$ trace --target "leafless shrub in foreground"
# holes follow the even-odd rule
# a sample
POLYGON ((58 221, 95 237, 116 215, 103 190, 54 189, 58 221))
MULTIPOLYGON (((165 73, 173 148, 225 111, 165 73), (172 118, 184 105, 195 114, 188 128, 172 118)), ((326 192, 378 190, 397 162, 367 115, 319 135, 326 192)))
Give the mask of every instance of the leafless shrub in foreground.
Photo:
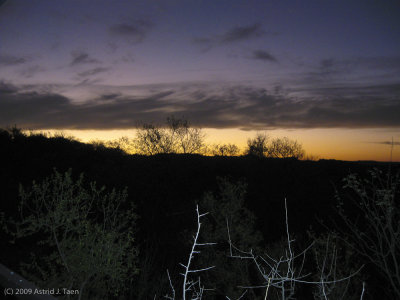
POLYGON ((385 281, 389 283, 390 290, 388 292, 392 298, 400 299, 400 207, 399 196, 400 178, 399 174, 392 176, 389 171, 385 176, 380 170, 370 170, 370 179, 361 179, 357 175, 352 174, 345 178, 345 188, 348 188, 352 193, 351 204, 356 206, 359 211, 359 217, 356 221, 348 215, 344 208, 345 202, 340 197, 339 213, 343 220, 346 228, 345 234, 349 243, 353 250, 376 266, 377 270, 385 281))
MULTIPOLYGON (((201 253, 199 247, 215 245, 215 243, 201 243, 198 241, 201 228, 201 224, 200 219, 209 213, 200 214, 197 204, 196 208, 197 218, 197 230, 193 238, 193 242, 189 256, 186 264, 180 264, 184 269, 183 273, 180 274, 183 276, 182 285, 182 299, 198 300, 202 299, 204 291, 207 290, 202 285, 200 275, 195 279, 191 278, 196 274, 205 271, 210 270, 216 266, 211 266, 199 269, 192 269, 192 261, 196 255, 201 253)), ((168 277, 171 289, 171 295, 166 295, 165 297, 166 299, 175 300, 176 292, 170 277, 168 270, 167 271, 168 277)))
MULTIPOLYGON (((246 251, 239 249, 233 244, 229 230, 229 222, 227 221, 228 240, 230 249, 229 257, 242 260, 247 259, 253 261, 257 269, 263 280, 261 284, 250 286, 243 286, 244 291, 236 300, 244 299, 248 289, 264 289, 265 291, 263 298, 265 300, 271 297, 271 290, 274 289, 278 291, 279 298, 283 300, 294 299, 297 284, 303 284, 314 285, 317 291, 314 295, 314 299, 320 299, 327 300, 338 283, 347 281, 359 272, 361 268, 346 277, 337 278, 335 269, 337 261, 336 249, 329 250, 329 239, 327 242, 325 256, 321 264, 317 266, 319 274, 318 280, 314 281, 306 279, 312 274, 304 272, 304 263, 307 252, 313 247, 313 243, 297 254, 293 250, 293 243, 295 240, 291 238, 289 231, 287 208, 286 199, 285 200, 286 234, 287 249, 283 249, 281 257, 275 258, 267 254, 265 257, 255 255, 252 250, 246 251)), ((200 219, 208 213, 200 214, 197 205, 196 209, 197 217, 197 231, 193 238, 193 242, 187 263, 180 265, 184 268, 182 284, 182 300, 201 300, 206 290, 202 285, 200 276, 194 279, 192 278, 194 274, 209 270, 216 266, 212 266, 199 269, 192 269, 192 261, 196 254, 200 254, 199 247, 213 245, 216 243, 199 243, 198 240, 201 228, 201 224, 200 219)), ((167 269, 168 280, 170 284, 171 292, 163 298, 172 300, 176 300, 177 293, 167 269)), ((365 285, 363 282, 360 298, 362 300, 365 292, 365 285)), ((226 295, 226 299, 233 300, 228 297, 226 295)))
MULTIPOLYGON (((230 257, 238 259, 248 259, 254 262, 257 269, 263 280, 262 284, 251 286, 244 286, 243 289, 255 289, 259 288, 265 290, 264 299, 268 299, 272 289, 277 290, 281 300, 294 299, 297 284, 309 284, 317 287, 317 293, 313 295, 317 299, 323 299, 327 300, 329 295, 337 283, 347 281, 352 277, 359 272, 361 268, 357 271, 345 277, 337 278, 335 270, 336 264, 336 257, 335 250, 329 259, 329 249, 327 248, 322 265, 318 266, 319 276, 319 280, 315 281, 308 280, 311 274, 304 272, 304 264, 307 252, 314 246, 311 244, 298 254, 294 253, 293 246, 295 240, 291 238, 289 231, 287 208, 286 199, 285 200, 286 234, 287 248, 283 249, 281 257, 275 257, 265 254, 265 257, 254 254, 252 250, 248 251, 244 251, 236 247, 231 240, 229 230, 229 224, 227 221, 227 226, 230 249, 230 257)), ((362 300, 364 295, 364 285, 359 299, 362 300)))

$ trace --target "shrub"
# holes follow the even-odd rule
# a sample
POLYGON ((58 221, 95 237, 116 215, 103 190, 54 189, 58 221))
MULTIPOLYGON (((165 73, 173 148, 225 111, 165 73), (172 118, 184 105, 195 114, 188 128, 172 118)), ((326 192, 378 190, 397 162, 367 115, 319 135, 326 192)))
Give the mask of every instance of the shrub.
POLYGON ((83 174, 74 182, 70 170, 63 174, 56 171, 50 176, 39 183, 33 182, 30 188, 20 187, 20 208, 21 220, 16 222, 17 229, 16 238, 26 238, 32 236, 37 239, 41 249, 41 253, 36 252, 32 257, 32 262, 23 264, 22 269, 24 275, 35 282, 40 286, 56 288, 66 287, 79 290, 79 300, 84 293, 86 298, 105 298, 109 295, 117 295, 123 293, 128 286, 130 276, 136 272, 135 260, 137 253, 134 246, 134 233, 132 229, 136 217, 131 208, 120 209, 122 205, 126 205, 127 194, 126 190, 106 192, 104 187, 98 189, 95 182, 91 182, 87 188, 84 184, 83 174))
POLYGON ((351 201, 345 202, 343 197, 339 197, 339 214, 342 218, 345 228, 343 232, 352 249, 367 260, 371 264, 375 266, 377 273, 389 287, 386 291, 392 299, 400 299, 400 205, 399 196, 400 178, 399 174, 392 176, 390 172, 384 175, 381 171, 374 169, 369 172, 369 178, 363 179, 353 173, 344 179, 345 183, 345 188, 349 191, 348 195, 351 201), (357 216, 356 218, 351 217, 346 208, 355 208, 357 216))

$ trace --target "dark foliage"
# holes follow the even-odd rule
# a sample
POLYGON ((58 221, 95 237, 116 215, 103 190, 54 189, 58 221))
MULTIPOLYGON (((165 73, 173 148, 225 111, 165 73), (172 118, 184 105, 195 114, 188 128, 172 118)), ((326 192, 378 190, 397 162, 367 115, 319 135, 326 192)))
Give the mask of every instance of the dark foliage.
MULTIPOLYGON (((320 222, 329 223, 335 218, 336 208, 335 190, 342 191, 342 179, 352 172, 363 176, 372 166, 386 170, 387 165, 374 162, 348 162, 331 160, 309 161, 300 161, 296 159, 276 159, 253 156, 233 157, 220 156, 216 157, 182 154, 166 154, 151 156, 127 155, 117 149, 111 149, 82 143, 63 137, 48 138, 41 135, 26 136, 21 131, 0 130, 0 211, 5 213, 5 217, 17 217, 18 185, 28 186, 34 179, 39 182, 52 173, 55 167, 61 173, 71 168, 74 174, 84 173, 86 178, 97 182, 99 186, 106 185, 120 190, 127 186, 129 196, 128 201, 134 201, 138 218, 136 223, 137 231, 136 239, 139 250, 138 266, 142 271, 135 280, 143 283, 131 291, 130 298, 148 297, 155 294, 162 295, 168 287, 166 272, 168 268, 171 274, 179 274, 178 265, 187 254, 189 245, 185 241, 185 230, 193 229, 193 208, 207 190, 215 194, 218 190, 217 177, 229 178, 231 182, 243 181, 248 185, 243 200, 243 204, 255 217, 254 228, 261 233, 263 242, 267 244, 279 241, 284 234, 285 219, 282 210, 284 198, 287 199, 292 234, 300 240, 306 237, 307 230, 312 227, 316 234, 325 232, 326 228, 320 222)), ((11 268, 18 269, 19 263, 23 260, 30 248, 25 245, 5 243, 0 250, 0 261, 11 268)), ((379 295, 379 282, 368 282, 371 297, 375 289, 379 295)), ((9 241, 9 236, 4 232, 0 232, 1 241, 9 241)), ((398 169, 399 165, 393 164, 392 169, 398 169)))

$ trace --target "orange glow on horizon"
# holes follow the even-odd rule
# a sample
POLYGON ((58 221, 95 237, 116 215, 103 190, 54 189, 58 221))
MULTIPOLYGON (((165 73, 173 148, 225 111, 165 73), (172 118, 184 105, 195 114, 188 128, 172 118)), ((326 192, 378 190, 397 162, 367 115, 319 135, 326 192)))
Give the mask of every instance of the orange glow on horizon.
MULTIPOLYGON (((396 128, 376 128, 374 129, 301 129, 285 130, 281 129, 261 131, 267 134, 270 138, 285 137, 296 140, 302 144, 307 154, 315 156, 321 159, 330 159, 354 161, 361 160, 390 161, 391 145, 387 144, 383 144, 383 142, 390 142, 393 136, 394 142, 400 143, 400 129, 396 128)), ((254 137, 259 131, 245 131, 238 129, 211 129, 207 128, 203 129, 206 143, 210 145, 215 144, 225 144, 230 143, 235 144, 243 151, 246 147, 248 138, 254 137)), ((51 134, 62 132, 68 136, 72 136, 83 142, 89 142, 95 140, 107 141, 117 139, 124 136, 131 138, 135 138, 135 129, 127 129, 123 130, 43 130, 51 134)), ((394 145, 392 152, 392 161, 400 162, 400 145, 394 145)))

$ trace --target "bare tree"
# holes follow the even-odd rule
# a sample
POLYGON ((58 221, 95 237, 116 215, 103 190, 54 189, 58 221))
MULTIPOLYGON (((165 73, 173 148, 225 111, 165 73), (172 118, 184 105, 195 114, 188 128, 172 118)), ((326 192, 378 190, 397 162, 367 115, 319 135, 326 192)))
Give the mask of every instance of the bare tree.
POLYGON ((284 138, 277 138, 271 141, 270 145, 267 148, 266 155, 267 157, 280 158, 292 158, 301 159, 305 156, 305 152, 301 144, 294 140, 292 140, 286 137, 282 137, 284 138))
POLYGON ((246 154, 260 157, 264 157, 268 149, 267 145, 269 137, 266 134, 262 133, 258 133, 254 138, 250 138, 247 142, 248 146, 246 150, 246 154))
POLYGON ((211 150, 211 154, 215 156, 237 156, 239 153, 239 149, 237 145, 233 144, 216 144, 212 146, 211 150))
POLYGON ((177 153, 191 154, 196 153, 200 153, 204 147, 204 135, 200 129, 191 127, 189 122, 185 118, 177 119, 173 116, 167 118, 168 129, 170 133, 169 134, 174 145, 175 151, 177 153))
POLYGON ((270 141, 268 136, 266 134, 258 133, 254 138, 248 139, 247 143, 248 145, 246 153, 250 155, 254 155, 260 157, 283 158, 292 158, 301 159, 305 156, 305 152, 302 146, 299 142, 290 139, 286 137, 280 138, 276 138, 270 141))
POLYGON ((141 127, 137 128, 137 136, 134 142, 135 149, 139 154, 152 155, 163 153, 170 153, 174 152, 174 142, 173 138, 167 128, 163 128, 159 126, 152 124, 143 124, 141 127))
POLYGON ((137 135, 134 141, 134 148, 138 154, 153 155, 163 153, 182 153, 186 154, 201 153, 204 147, 204 135, 200 129, 191 127, 189 122, 185 119, 177 119, 172 116, 167 118, 167 123, 165 127, 152 124, 144 124, 137 129, 137 135))

